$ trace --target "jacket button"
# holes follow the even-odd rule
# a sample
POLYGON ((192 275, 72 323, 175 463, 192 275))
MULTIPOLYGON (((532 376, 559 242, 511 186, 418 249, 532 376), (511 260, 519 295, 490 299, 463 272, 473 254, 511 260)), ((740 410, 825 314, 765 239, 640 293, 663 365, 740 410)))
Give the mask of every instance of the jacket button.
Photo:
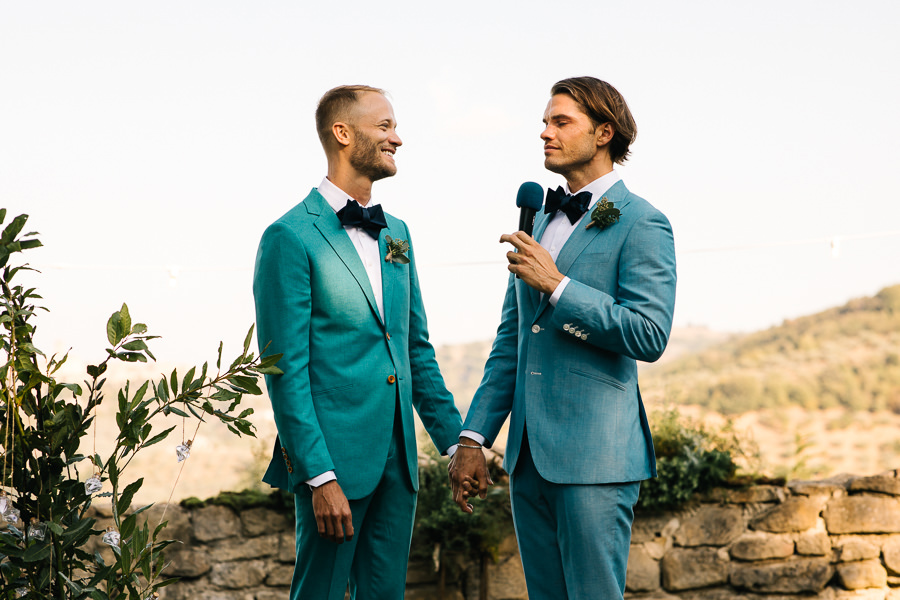
POLYGON ((568 323, 564 325, 563 328, 564 331, 569 331, 571 327, 571 324, 568 324, 568 323))
POLYGON ((395 376, 394 375, 390 375, 389 377, 388 375, 387 382, 389 384, 394 384, 396 380, 395 376))
POLYGON ((535 334, 539 333, 541 328, 540 327, 539 325, 535 324, 531 329, 532 333, 536 333, 535 334))
POLYGON ((386 339, 389 340, 391 339, 390 333, 386 332, 386 339))

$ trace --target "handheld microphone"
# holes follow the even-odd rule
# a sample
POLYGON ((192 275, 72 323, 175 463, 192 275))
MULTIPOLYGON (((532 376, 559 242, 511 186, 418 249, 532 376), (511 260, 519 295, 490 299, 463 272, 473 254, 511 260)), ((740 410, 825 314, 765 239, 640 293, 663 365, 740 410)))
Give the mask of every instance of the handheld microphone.
POLYGON ((542 208, 544 196, 543 188, 537 183, 533 182, 525 182, 519 187, 516 200, 516 204, 520 209, 519 225, 518 229, 532 236, 535 217, 537 212, 542 208))
MULTIPOLYGON (((543 188, 538 184, 534 182, 526 182, 520 185, 517 195, 516 204, 520 209, 519 230, 524 232, 531 236, 533 232, 534 223, 536 214, 542 207, 544 195, 543 188)), ((520 278, 517 274, 515 278, 520 278)))

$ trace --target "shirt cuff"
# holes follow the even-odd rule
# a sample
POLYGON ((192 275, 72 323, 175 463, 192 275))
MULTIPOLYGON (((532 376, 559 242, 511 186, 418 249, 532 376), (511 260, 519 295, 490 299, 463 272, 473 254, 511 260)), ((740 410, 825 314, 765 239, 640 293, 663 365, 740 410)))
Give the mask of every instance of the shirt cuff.
POLYGON ((570 277, 564 276, 563 280, 560 282, 552 294, 549 300, 550 304, 555 307, 566 287, 570 281, 570 277))
POLYGON ((484 445, 485 440, 484 436, 478 433, 471 430, 464 430, 460 433, 460 437, 466 437, 471 439, 480 445, 484 445))
POLYGON ((312 488, 316 488, 332 480, 336 480, 336 476, 334 471, 328 471, 313 478, 306 481, 307 484, 312 488))
POLYGON ((458 448, 458 444, 453 444, 446 450, 445 454, 446 454, 451 458, 452 458, 458 448))

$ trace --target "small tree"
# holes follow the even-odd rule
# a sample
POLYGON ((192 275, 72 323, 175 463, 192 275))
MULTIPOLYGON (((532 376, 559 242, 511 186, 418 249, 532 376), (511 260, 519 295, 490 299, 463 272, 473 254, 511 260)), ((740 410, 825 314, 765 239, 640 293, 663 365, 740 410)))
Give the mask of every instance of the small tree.
MULTIPOLYGON (((247 419, 253 409, 238 410, 244 394, 261 395, 257 382, 260 374, 281 372, 274 366, 280 354, 262 359, 249 352, 253 328, 247 334, 241 354, 223 370, 221 342, 214 376, 206 363, 179 378, 177 372, 133 387, 129 381, 116 393, 118 433, 113 451, 107 456, 81 454, 81 440, 90 433, 95 409, 104 401, 104 374, 111 361, 144 362, 155 359, 146 343, 154 338, 143 323, 133 323, 126 305, 112 314, 105 328, 110 345, 102 362, 87 367, 88 379, 82 385, 59 381, 56 375, 68 356, 47 358, 33 343, 35 302, 41 298, 33 289, 11 283, 20 270, 34 270, 27 266, 7 266, 11 254, 40 246, 34 232, 19 236, 28 217, 20 214, 7 225, 0 236, 0 362, 0 431, 4 459, 0 476, 0 598, 127 600, 145 600, 158 597, 157 590, 175 580, 160 576, 165 565, 162 550, 173 541, 160 538, 165 521, 151 530, 149 523, 139 524, 138 515, 150 506, 129 513, 131 502, 144 481, 140 478, 126 485, 123 473, 138 452, 167 438, 174 426, 157 433, 150 421, 161 414, 198 419, 217 418, 236 434, 253 436, 253 426, 247 419), (96 522, 86 511, 97 498, 110 498, 115 526, 105 532, 94 529, 96 522), (112 547, 114 560, 107 564, 99 552, 89 553, 84 546, 95 535, 112 547), (112 492, 98 493, 108 480, 112 492)), ((6 219, 6 209, 0 209, 0 226, 6 219)))

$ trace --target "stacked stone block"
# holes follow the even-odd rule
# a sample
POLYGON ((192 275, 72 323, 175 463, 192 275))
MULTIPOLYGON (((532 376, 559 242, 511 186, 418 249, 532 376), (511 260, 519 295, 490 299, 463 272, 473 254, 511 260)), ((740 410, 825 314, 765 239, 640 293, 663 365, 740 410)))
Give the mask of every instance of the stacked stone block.
POLYGON ((627 581, 627 598, 649 600, 789 599, 794 598, 900 600, 900 480, 895 472, 883 475, 857 478, 845 476, 818 482, 793 482, 786 487, 758 486, 742 490, 716 490, 684 510, 671 514, 638 516, 635 523, 627 581))
MULTIPOLYGON (((818 482, 792 482, 785 487, 763 485, 740 489, 717 489, 682 510, 663 514, 639 514, 635 521, 628 569, 626 599, 635 600, 784 600, 806 598, 829 600, 900 600, 900 481, 896 472, 870 477, 842 476, 818 482)), ((163 589, 162 600, 286 600, 294 564, 293 518, 264 507, 237 511, 220 505, 191 509, 156 506, 144 513, 154 527, 165 509, 166 538, 183 540, 166 551, 170 564, 164 575, 181 577, 183 581, 163 589)), ((515 538, 511 537, 501 544, 498 563, 488 565, 489 600, 528 600, 515 538)), ((446 600, 477 600, 480 568, 476 556, 470 563, 452 563, 443 575, 446 600)), ((410 563, 406 600, 438 599, 440 575, 431 559, 410 563)), ((111 515, 97 510, 98 530, 111 523, 111 515)), ((98 541, 97 546, 111 560, 113 554, 98 541)))

